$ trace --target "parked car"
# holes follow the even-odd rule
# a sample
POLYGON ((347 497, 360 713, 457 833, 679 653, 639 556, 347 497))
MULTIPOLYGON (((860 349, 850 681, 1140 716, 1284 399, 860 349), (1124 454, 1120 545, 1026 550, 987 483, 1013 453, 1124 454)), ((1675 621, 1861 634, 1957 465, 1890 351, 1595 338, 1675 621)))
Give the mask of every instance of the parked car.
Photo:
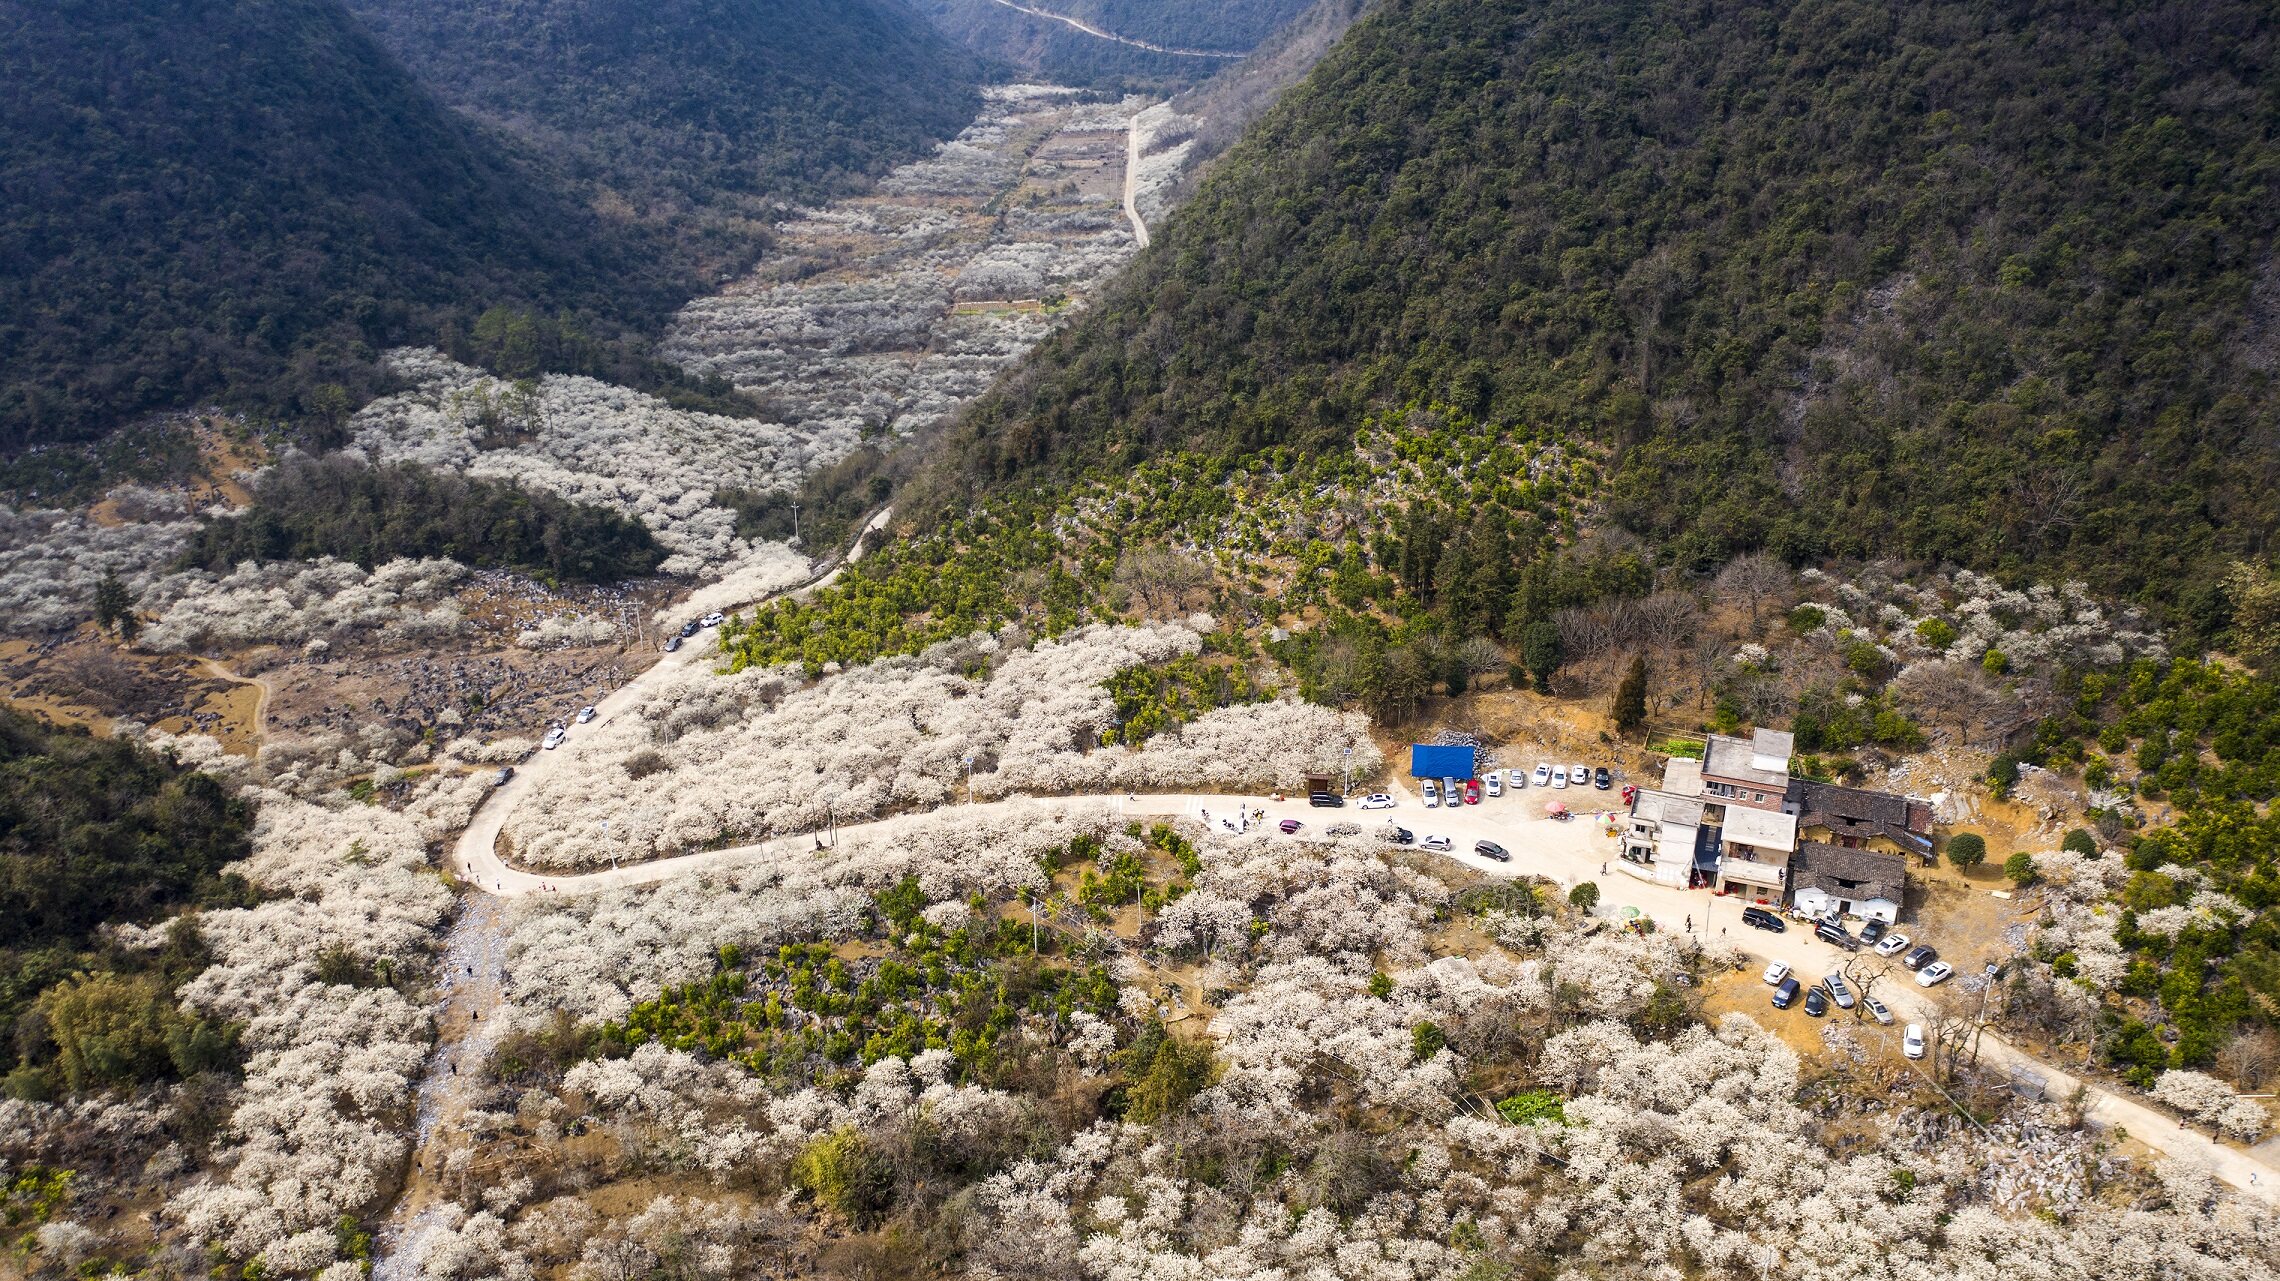
POLYGON ((1772 986, 1780 986, 1792 973, 1791 967, 1781 961, 1773 961, 1764 972, 1763 978, 1765 983, 1772 986))
POLYGON ((550 728, 542 740, 542 747, 547 750, 552 750, 559 747, 566 740, 567 734, 563 727, 557 725, 550 728))
POLYGON ((1825 1015, 1828 1008, 1828 1001, 1821 987, 1815 986, 1805 991, 1804 1010, 1808 1016, 1817 1018, 1825 1015))
POLYGON ((1450 852, 1453 848, 1453 843, 1448 837, 1439 835, 1426 836, 1423 842, 1423 849, 1439 852, 1450 852))
POLYGON ((1460 804, 1462 795, 1462 788, 1459 780, 1452 776, 1442 778, 1442 790, 1445 806, 1453 808, 1460 804))
POLYGON ((1802 985, 1799 980, 1792 976, 1783 980, 1776 989, 1772 998, 1772 1006, 1777 1009, 1786 1009, 1793 1005, 1802 989, 1802 985))
POLYGON ((1300 820, 1293 818, 1287 818, 1280 821, 1278 828, 1284 834, 1294 834, 1301 830, 1303 825, 1300 820))
POLYGON ((1918 971, 1937 960, 1938 954, 1935 948, 1924 944, 1915 948, 1904 956, 1903 964, 1912 971, 1918 971))
POLYGON ((1570 778, 1573 785, 1579 788, 1585 787, 1590 784, 1592 776, 1591 768, 1587 765, 1578 763, 1570 767, 1570 778))
POLYGON ((1475 842, 1474 851, 1477 855, 1502 863, 1511 861, 1511 856, 1505 848, 1495 842, 1483 839, 1475 842))
POLYGON ((1344 806, 1344 798, 1337 794, 1325 792, 1314 792, 1309 795, 1309 805, 1318 808, 1339 808, 1344 806))
POLYGON ((1568 785, 1568 772, 1566 767, 1564 765, 1554 767, 1551 774, 1551 786, 1555 789, 1565 789, 1568 785))
POLYGON ((1952 976, 1954 969, 1949 963, 1942 961, 1934 961, 1922 969, 1917 976, 1919 986, 1930 988, 1952 976))
POLYGON ((726 619, 721 612, 710 612, 700 620, 700 625, 704 627, 713 627, 721 625, 726 619))
POLYGON ((1423 806, 1427 808, 1437 808, 1440 804, 1438 787, 1435 781, 1429 778, 1420 780, 1423 806))
POLYGON ((1815 926, 1815 937, 1847 951, 1856 950, 1859 942, 1840 926, 1823 920, 1815 926))
POLYGON ((1389 794, 1381 793, 1373 793, 1363 798, 1359 805, 1360 809, 1367 811, 1383 810, 1394 808, 1396 803, 1389 794))
POLYGON ((1839 1009, 1853 1009, 1858 999, 1840 974, 1832 973, 1824 977, 1823 984, 1839 1009))
POLYGON ((1904 1030, 1902 1050, 1905 1057, 1911 1060, 1920 1060, 1925 1057, 1926 1049, 1925 1033, 1921 1024, 1909 1023, 1904 1030))
POLYGON ((1862 1005, 1879 1024, 1889 1026, 1894 1020, 1892 1013, 1886 1005, 1876 998, 1871 996, 1862 998, 1862 1005))
POLYGON ((1413 832, 1403 827, 1395 826, 1392 830, 1393 843, 1402 846, 1408 846, 1415 843, 1415 836, 1413 832))
POLYGON ((683 637, 677 635, 667 639, 663 652, 670 653, 677 651, 682 645, 683 637))
POLYGON ((1468 779, 1464 784, 1463 796, 1465 805, 1479 805, 1482 795, 1482 789, 1480 779, 1468 779))
POLYGON ((1876 944, 1890 927, 1880 919, 1870 918, 1863 923, 1858 937, 1863 944, 1876 944))
POLYGON ((1533 786, 1542 787, 1551 785, 1552 777, 1552 769, 1548 764, 1540 762, 1534 769, 1531 779, 1533 786))
POLYGON ((685 624, 678 634, 681 638, 685 639, 694 635, 699 629, 699 623, 692 621, 685 624))
POLYGON ((1910 945, 1912 939, 1905 933, 1894 932, 1886 935, 1875 943, 1875 953, 1880 956, 1890 957, 1905 951, 1910 945))
POLYGON ((1744 908, 1742 918, 1745 924, 1768 932, 1781 933, 1786 931, 1786 923, 1776 914, 1764 908, 1752 906, 1744 908))
POLYGON ((1486 795, 1492 798, 1502 797, 1503 791, 1503 772, 1499 770, 1491 770, 1483 777, 1482 781, 1486 795))
POLYGON ((598 713, 595 706, 590 705, 581 709, 575 719, 577 724, 583 725, 592 722, 598 713))
POLYGON ((498 771, 495 781, 495 786, 504 786, 516 775, 513 766, 502 766, 498 771))
POLYGON ((1595 769, 1592 777, 1593 787, 1597 790, 1605 791, 1612 789, 1612 773, 1605 765, 1595 769))

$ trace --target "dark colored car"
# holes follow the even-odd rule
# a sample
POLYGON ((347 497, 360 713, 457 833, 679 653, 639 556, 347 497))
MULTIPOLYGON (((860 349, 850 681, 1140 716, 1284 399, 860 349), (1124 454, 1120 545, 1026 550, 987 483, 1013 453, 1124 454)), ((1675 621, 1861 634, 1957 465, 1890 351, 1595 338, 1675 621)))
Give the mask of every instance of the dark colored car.
POLYGON ((1875 944, 1887 933, 1889 927, 1881 920, 1872 918, 1865 922, 1860 931, 1859 939, 1862 944, 1875 944))
POLYGON ((1816 986, 1806 990, 1804 1004, 1805 1013, 1811 1017, 1822 1017, 1827 1013, 1829 1001, 1821 986, 1816 986))
POLYGON ((1279 822, 1279 830, 1285 834, 1294 834, 1301 829, 1302 824, 1298 819, 1287 818, 1279 822))
POLYGON ((1842 928, 1824 921, 1815 927, 1815 936, 1821 940, 1848 951, 1857 950, 1859 941, 1842 928))
POLYGON ((1744 909, 1742 915, 1743 922, 1752 927, 1771 932, 1781 933, 1786 931, 1786 923, 1776 914, 1764 908, 1752 906, 1744 909))
POLYGON ((1600 766, 1594 772, 1592 783, 1596 790, 1610 790, 1612 786, 1612 776, 1610 770, 1604 766, 1600 766))
POLYGON ((1416 838, 1411 830, 1397 826, 1393 829, 1395 843, 1402 846, 1408 846, 1414 844, 1416 838))
POLYGON ((1314 807, 1321 808, 1334 808, 1343 807, 1345 803, 1344 798, 1340 795, 1324 792, 1314 792, 1309 795, 1309 804, 1314 807))
POLYGON ((1939 957, 1936 949, 1928 945, 1921 945, 1909 952, 1904 959, 1904 964, 1910 971, 1919 971, 1939 957))
POLYGON ((1500 862, 1509 862, 1511 857, 1508 851, 1496 842, 1481 839, 1474 845, 1474 852, 1483 857, 1500 862))
POLYGON ((685 624, 678 634, 681 638, 686 639, 693 636, 699 629, 699 623, 692 621, 685 624))
POLYGON ((1795 1003, 1802 989, 1802 984, 1794 975, 1783 981, 1775 990, 1772 999, 1772 1006, 1777 1009, 1786 1009, 1795 1003))
POLYGON ((516 775, 513 766, 502 766, 498 772, 494 783, 499 786, 504 786, 516 775))

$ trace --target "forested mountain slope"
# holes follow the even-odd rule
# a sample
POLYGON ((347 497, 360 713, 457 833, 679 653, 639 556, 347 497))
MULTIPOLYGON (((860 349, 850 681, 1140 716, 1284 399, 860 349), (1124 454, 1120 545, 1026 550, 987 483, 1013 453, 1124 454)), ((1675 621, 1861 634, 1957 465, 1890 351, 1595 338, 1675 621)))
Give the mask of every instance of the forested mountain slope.
POLYGON ((739 210, 773 222, 777 202, 813 203, 924 151, 963 128, 979 107, 980 59, 948 41, 899 0, 542 0, 515 4, 498 0, 348 0, 350 6, 441 98, 507 130, 558 162, 605 208, 627 216, 664 221, 697 209, 739 210))
POLYGON ((434 334, 444 319, 500 302, 590 310, 604 317, 651 317, 685 291, 653 254, 534 182, 413 81, 335 0, 86 0, 37 4, 0 0, 0 447, 91 435, 140 410, 223 396, 314 415, 346 411, 376 346, 434 334))
POLYGON ((2073 572, 2147 599, 2205 599, 2225 558, 2261 549, 2279 520, 2280 412, 2271 393, 2280 352, 2279 147, 2272 11, 2255 3, 2117 4, 1599 3, 1595 0, 1391 0, 1369 16, 1231 152, 1110 297, 967 416, 941 470, 941 495, 1115 468, 1182 445, 1220 453, 1343 448, 1368 406, 1436 400, 1496 425, 1569 433, 1611 451, 1608 511, 1697 567, 1758 546, 1792 557, 1892 555, 2073 572))

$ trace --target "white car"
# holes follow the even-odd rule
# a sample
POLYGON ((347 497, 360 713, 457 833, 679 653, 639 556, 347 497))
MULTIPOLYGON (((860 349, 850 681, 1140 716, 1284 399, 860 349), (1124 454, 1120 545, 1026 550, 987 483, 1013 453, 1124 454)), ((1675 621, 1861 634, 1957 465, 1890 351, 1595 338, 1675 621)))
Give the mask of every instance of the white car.
POLYGON ((547 750, 552 750, 559 747, 566 739, 566 731, 561 727, 557 726, 550 729, 542 741, 542 747, 547 750))
POLYGON ((1499 770, 1492 770, 1487 772, 1483 779, 1485 792, 1488 797, 1500 797, 1503 793, 1503 772, 1499 770))
POLYGON ((575 719, 576 723, 582 725, 592 722, 598 713, 595 706, 590 705, 581 709, 575 719))
POLYGON ((1579 788, 1590 786, 1592 775, 1591 768, 1587 765, 1577 764, 1569 767, 1569 776, 1574 785, 1579 788))
POLYGON ((1453 844, 1449 837, 1438 835, 1428 835, 1422 842, 1423 848, 1438 852, 1450 852, 1453 848, 1453 844))
POLYGON ((1551 775, 1551 786, 1555 789, 1564 790, 1568 785, 1569 776, 1566 766, 1558 766, 1553 768, 1551 775))
POLYGON ((1888 933, 1874 945, 1874 950, 1877 955, 1887 957, 1898 955, 1908 949, 1911 943, 1910 937, 1903 933, 1888 933))
POLYGON ((1550 765, 1540 762, 1535 768, 1531 777, 1533 785, 1539 787, 1549 786, 1552 781, 1552 771, 1550 765))
POLYGON ((1390 795, 1382 793, 1374 793, 1363 798, 1359 804, 1360 810, 1384 810, 1394 808, 1396 803, 1390 795))
POLYGON ((1917 974, 1916 980, 1920 987, 1930 988, 1952 976, 1954 972, 1953 967, 1945 961, 1935 961, 1917 974))
POLYGON ((1824 978, 1823 983, 1830 997, 1839 1009, 1851 1009, 1857 1004, 1856 997, 1844 980, 1841 975, 1831 973, 1824 978))
POLYGON ((1437 808, 1439 804, 1439 794, 1437 784, 1433 779, 1428 778, 1420 781, 1423 805, 1427 808, 1437 808))
POLYGON ((721 625, 726 619, 721 612, 713 612, 704 616, 700 621, 700 626, 707 627, 713 627, 721 625))
POLYGON ((1904 1031, 1902 1050, 1905 1057, 1911 1060, 1919 1060, 1925 1057, 1926 1049, 1924 1030, 1920 1024, 1912 1023, 1907 1025, 1904 1031))
POLYGON ((1768 985, 1777 987, 1791 975, 1791 967, 1785 963, 1778 961, 1773 961, 1763 973, 1763 981, 1768 985))
POLYGON ((1881 1025, 1890 1026, 1894 1020, 1891 1010, 1879 1000, 1871 996, 1863 998, 1862 1004, 1873 1018, 1881 1025))

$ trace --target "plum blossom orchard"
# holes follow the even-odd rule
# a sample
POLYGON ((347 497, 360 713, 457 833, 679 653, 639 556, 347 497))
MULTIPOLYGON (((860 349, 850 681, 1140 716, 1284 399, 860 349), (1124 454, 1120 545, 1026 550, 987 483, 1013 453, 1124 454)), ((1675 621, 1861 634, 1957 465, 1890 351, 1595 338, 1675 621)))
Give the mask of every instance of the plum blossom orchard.
POLYGON ((414 996, 452 895, 429 870, 424 844, 411 822, 382 810, 325 808, 273 795, 266 797, 246 877, 285 896, 253 908, 208 912, 201 921, 217 962, 183 989, 185 1005, 244 1026, 245 1077, 236 1107, 205 1177, 174 1196, 166 1211, 197 1239, 216 1243, 230 1258, 260 1261, 270 1275, 318 1273, 338 1259, 340 1219, 370 1213, 391 1189, 409 1152, 406 1123, 412 1089, 433 1037, 429 1013, 414 996))
POLYGON ((1814 1071, 1749 1018, 1645 1017, 1672 974, 1723 962, 1674 939, 1596 929, 1518 886, 1484 897, 1364 843, 1311 845, 1273 839, 1232 845, 1191 826, 1142 838, 1099 805, 1046 803, 1024 818, 918 815, 830 850, 784 854, 667 884, 515 909, 513 1015, 529 1046, 564 1043, 564 1027, 622 1023, 651 993, 702 984, 739 958, 828 943, 859 978, 874 971, 879 905, 908 883, 903 919, 962 936, 1026 922, 1025 894, 1064 894, 1072 871, 1105 872, 1145 850, 1193 849, 1185 891, 1132 930, 1050 930, 1071 956, 1100 956, 1120 978, 1121 1008, 1108 1017, 1017 1014, 995 1067, 940 1049, 865 1058, 833 1087, 661 1041, 516 1079, 482 1132, 506 1165, 463 1183, 451 1231, 422 1242, 422 1276, 518 1276, 677 1261, 686 1276, 813 1270, 827 1251, 895 1234, 922 1258, 974 1277, 1099 1279, 1309 1276, 1367 1281, 1495 1274, 1528 1259, 1560 1258, 1603 1278, 1714 1277, 2221 1278, 2280 1266, 2280 1221, 2178 1163, 2147 1172, 2099 1154, 2059 1107, 1987 1100, 1992 1141, 1964 1140, 1947 1105, 1907 1074, 1852 1080, 1814 1071), (1182 989, 1208 990, 1210 1068, 1158 1110, 1165 1002, 1172 965, 1182 989), (671 1200, 647 1190, 614 1216, 594 1209, 609 1189, 663 1168, 681 1174, 671 1200), (1442 956, 1437 931, 1454 919, 1507 942, 1442 956), (1473 1092, 1487 1078, 1526 1087, 1506 1111, 1473 1092), (1047 880, 1051 852, 1082 846, 1098 855, 1047 880), (1091 1103, 1117 1082, 1129 1109, 1120 1117, 1091 1103))
POLYGON ((501 411, 513 389, 479 370, 458 364, 430 350, 399 350, 389 357, 396 371, 416 384, 412 390, 373 402, 354 420, 355 444, 372 461, 409 461, 472 475, 511 480, 576 501, 612 508, 645 523, 672 554, 662 567, 666 573, 715 574, 756 553, 751 544, 735 536, 735 515, 711 500, 720 487, 766 490, 789 488, 810 470, 846 455, 859 441, 853 430, 806 432, 765 422, 678 410, 648 395, 579 376, 550 375, 540 380, 529 398, 501 411), (520 429, 512 443, 494 443, 487 418, 504 411, 520 429))
POLYGON ((930 157, 899 168, 881 181, 875 193, 779 225, 779 253, 743 283, 684 308, 667 340, 666 353, 693 372, 722 376, 759 397, 797 430, 830 440, 907 435, 945 418, 1054 328, 1061 302, 1082 298, 1128 257, 1135 247, 1108 176, 1121 171, 1124 122, 1144 103, 1076 104, 1066 91, 1042 85, 991 89, 983 116, 930 157))
POLYGON ((518 860, 543 868, 576 869, 652 858, 737 840, 808 831, 906 809, 939 807, 970 787, 972 795, 1291 786, 1305 771, 1353 765, 1366 773, 1378 762, 1361 717, 1290 700, 1221 708, 1135 747, 1095 747, 1114 723, 1115 705, 1103 684, 1118 672, 1198 652, 1202 639, 1186 626, 1096 626, 1026 646, 1018 633, 982 634, 807 682, 793 669, 748 670, 725 678, 699 669, 677 674, 647 701, 560 748, 561 761, 511 817, 505 832, 518 860))

